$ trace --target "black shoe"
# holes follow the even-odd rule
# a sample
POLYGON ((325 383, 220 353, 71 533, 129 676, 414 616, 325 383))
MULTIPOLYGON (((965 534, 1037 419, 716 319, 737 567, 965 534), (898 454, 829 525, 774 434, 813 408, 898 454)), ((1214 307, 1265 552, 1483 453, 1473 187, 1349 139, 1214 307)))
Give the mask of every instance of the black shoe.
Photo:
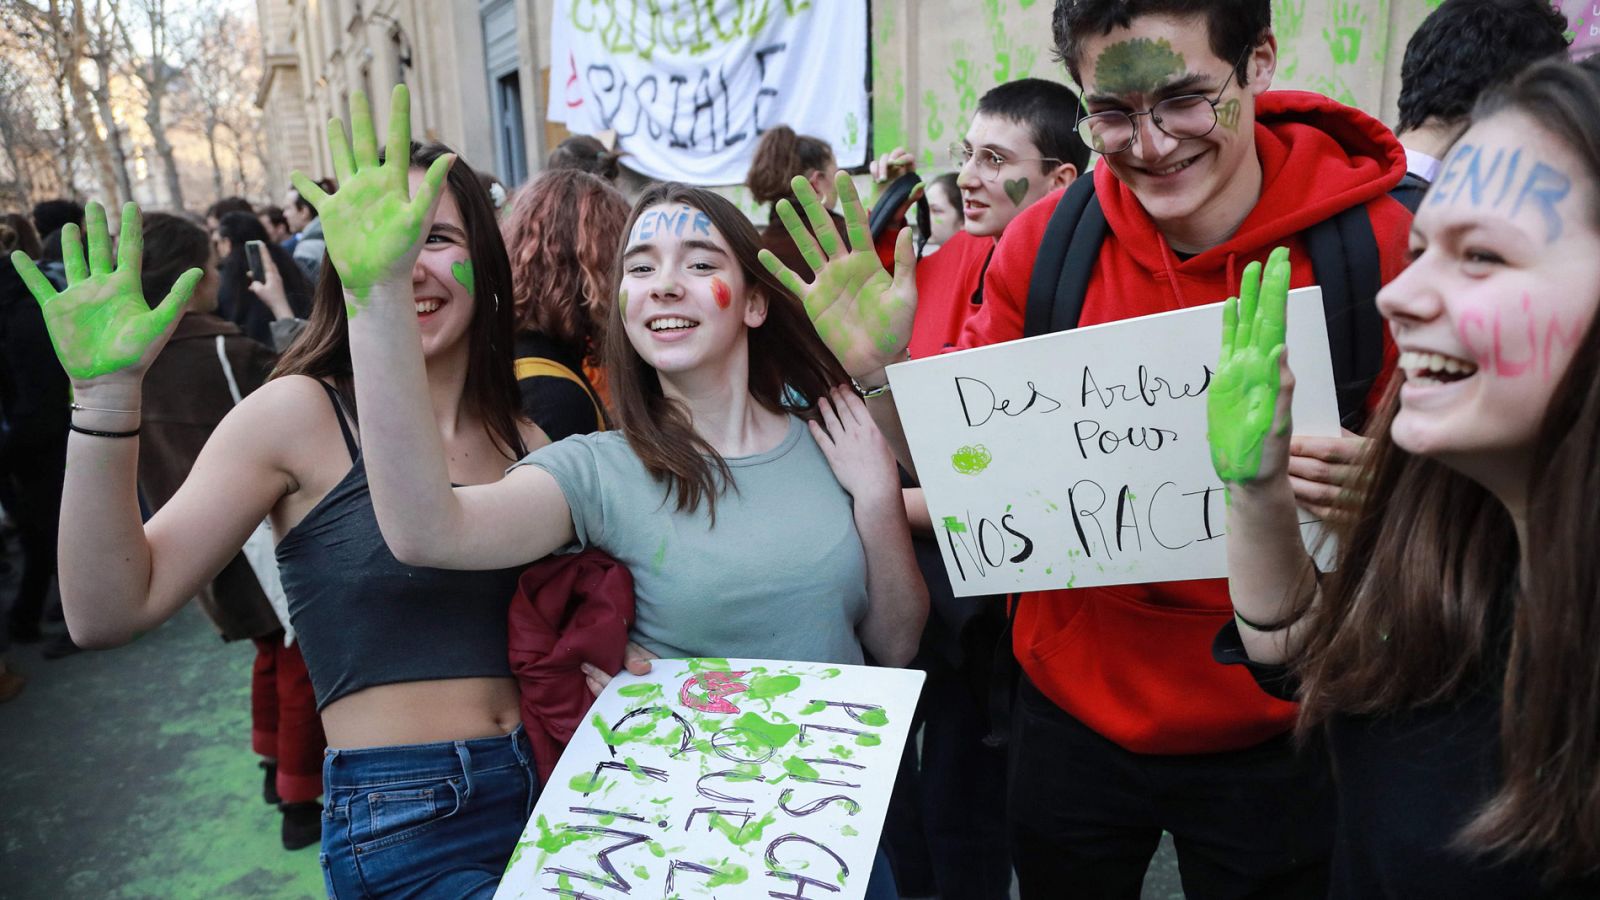
POLYGON ((320 842, 322 831, 321 822, 323 807, 317 800, 299 803, 288 803, 279 805, 283 816, 281 836, 283 845, 286 850, 297 850, 320 842))
POLYGON ((69 634, 63 633, 55 636, 45 643, 41 652, 42 657, 48 660, 55 660, 81 652, 81 648, 74 643, 69 634))
POLYGON ((277 790, 275 782, 278 769, 277 763, 264 760, 257 764, 265 771, 263 783, 263 799, 265 803, 276 806, 283 802, 277 790))

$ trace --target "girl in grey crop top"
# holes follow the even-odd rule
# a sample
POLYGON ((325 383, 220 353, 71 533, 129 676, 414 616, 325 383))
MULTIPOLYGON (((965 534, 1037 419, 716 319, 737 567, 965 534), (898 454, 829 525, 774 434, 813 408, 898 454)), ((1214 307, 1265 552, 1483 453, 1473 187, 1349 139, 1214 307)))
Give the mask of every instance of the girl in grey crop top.
POLYGON ((372 436, 363 450, 379 522, 397 558, 416 565, 491 570, 590 545, 625 562, 635 576, 638 620, 633 640, 653 654, 774 658, 856 663, 868 654, 882 664, 904 665, 916 650, 928 598, 914 559, 894 459, 843 369, 808 320, 798 297, 758 262, 758 237, 747 219, 720 195, 670 183, 650 188, 634 206, 604 352, 620 432, 574 437, 531 454, 496 484, 451 489, 442 458, 421 435, 425 399, 400 316, 364 315, 351 322, 358 396, 372 436))

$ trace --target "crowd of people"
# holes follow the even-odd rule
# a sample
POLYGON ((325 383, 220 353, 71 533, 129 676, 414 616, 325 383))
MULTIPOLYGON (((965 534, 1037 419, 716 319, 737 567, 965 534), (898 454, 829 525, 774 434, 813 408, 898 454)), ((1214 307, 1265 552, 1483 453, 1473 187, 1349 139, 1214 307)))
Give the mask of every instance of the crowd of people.
MULTIPOLYGON (((1058 58, 1073 83, 1029 77, 982 95, 944 174, 913 186, 914 157, 898 147, 869 166, 882 195, 871 216, 827 142, 777 125, 758 141, 745 186, 768 213, 759 227, 716 191, 657 183, 629 198, 615 185, 627 158, 598 138, 571 138, 511 194, 441 144, 412 142, 408 91, 396 87, 382 147, 364 95, 329 138, 333 178, 295 177, 279 208, 227 197, 198 216, 122 209, 114 242, 105 208, 56 200, 0 220, 0 374, 0 501, 19 534, 25 566, 7 620, 10 641, 40 640, 52 576, 76 646, 118 647, 196 598, 225 640, 252 640, 251 739, 287 848, 319 842, 329 896, 490 897, 538 796, 545 743, 530 739, 508 655, 508 611, 530 564, 571 557, 627 570, 634 613, 609 650, 572 674, 593 692, 660 657, 736 657, 915 667, 928 673, 866 896, 975 898, 1137 897, 1156 844, 1170 833, 1187 897, 1600 897, 1600 571, 1585 543, 1600 527, 1584 486, 1600 477, 1600 61, 1568 62, 1564 19, 1540 0, 1445 0, 1406 45, 1397 130, 1321 94, 1272 89, 1279 65, 1268 0, 1058 0, 1049 22, 1058 58), (1212 303, 1228 298, 1208 403, 1210 455, 1227 493, 1227 578, 956 598, 883 369, 900 361, 1212 303), (1294 435, 1292 362, 1283 351, 1287 291, 1322 284, 1343 435, 1294 435), (1336 536, 1336 562, 1321 572, 1300 540, 1305 512, 1336 536)), ((0 659, 0 703, 22 688, 0 659)))

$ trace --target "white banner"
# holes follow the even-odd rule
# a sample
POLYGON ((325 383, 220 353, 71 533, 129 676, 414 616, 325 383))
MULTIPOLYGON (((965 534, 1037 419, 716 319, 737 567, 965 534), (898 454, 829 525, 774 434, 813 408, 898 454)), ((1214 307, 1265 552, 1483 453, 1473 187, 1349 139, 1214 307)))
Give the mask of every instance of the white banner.
MULTIPOLYGON (((1220 351, 1221 303, 1095 326, 904 363, 887 370, 954 591, 960 596, 1225 577, 1225 497, 1208 455, 1205 395, 1220 351)), ((1289 292, 1286 345, 1296 380, 1293 413, 1296 434, 1338 436, 1339 420, 1320 287, 1289 292)), ((1314 518, 1302 513, 1308 543, 1317 534, 1314 518)))
POLYGON ((868 156, 867 0, 555 0, 551 36, 551 80, 547 118, 583 135, 615 130, 627 165, 655 179, 702 185, 730 185, 744 182, 756 141, 765 130, 780 123, 830 142, 840 167, 864 165, 868 156))
POLYGON ((756 660, 655 660, 648 676, 618 675, 596 701, 547 782, 495 896, 499 900, 556 896, 575 898, 650 897, 702 898, 824 896, 838 900, 860 900, 865 893, 897 771, 924 675, 912 670, 756 660))

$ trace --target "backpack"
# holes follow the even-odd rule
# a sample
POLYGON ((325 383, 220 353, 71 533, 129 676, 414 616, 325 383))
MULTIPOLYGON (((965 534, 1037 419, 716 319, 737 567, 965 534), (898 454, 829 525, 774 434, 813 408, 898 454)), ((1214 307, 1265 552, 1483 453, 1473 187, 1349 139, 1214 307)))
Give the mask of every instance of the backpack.
MULTIPOLYGON (((1302 233, 1315 280, 1321 287, 1341 423, 1352 430, 1359 430, 1366 416, 1365 402, 1383 366, 1383 322, 1374 301, 1381 284, 1380 260, 1372 224, 1363 204, 1349 208, 1309 227, 1302 233)), ((1032 273, 1024 319, 1024 337, 1028 337, 1077 328, 1090 276, 1109 227, 1095 194, 1094 178, 1090 175, 1074 180, 1049 220, 1032 273)), ((1420 202, 1426 183, 1409 174, 1389 194, 1411 210, 1420 202)))
POLYGON ((514 359, 514 376, 519 381, 534 377, 556 377, 570 382, 580 387, 593 405, 597 422, 597 430, 602 431, 607 430, 607 420, 601 403, 587 381, 566 366, 552 359, 532 356, 514 359))
MULTIPOLYGON (((1380 259, 1371 221, 1363 203, 1310 226, 1302 233, 1316 282, 1321 286, 1341 424, 1357 432, 1365 421, 1367 397, 1383 367, 1383 322, 1374 301, 1381 286, 1380 259)), ((1033 270, 1024 315, 1024 338, 1077 328, 1088 283, 1109 227, 1096 195, 1092 172, 1073 181, 1050 217, 1033 270)), ((990 746, 1005 745, 1010 731, 1012 694, 1006 689, 1021 672, 1012 650, 1012 627, 1021 595, 1008 596, 1007 625, 994 649, 989 697, 991 734, 983 740, 990 746)), ((1389 195, 1414 212, 1428 183, 1408 173, 1389 195)))

